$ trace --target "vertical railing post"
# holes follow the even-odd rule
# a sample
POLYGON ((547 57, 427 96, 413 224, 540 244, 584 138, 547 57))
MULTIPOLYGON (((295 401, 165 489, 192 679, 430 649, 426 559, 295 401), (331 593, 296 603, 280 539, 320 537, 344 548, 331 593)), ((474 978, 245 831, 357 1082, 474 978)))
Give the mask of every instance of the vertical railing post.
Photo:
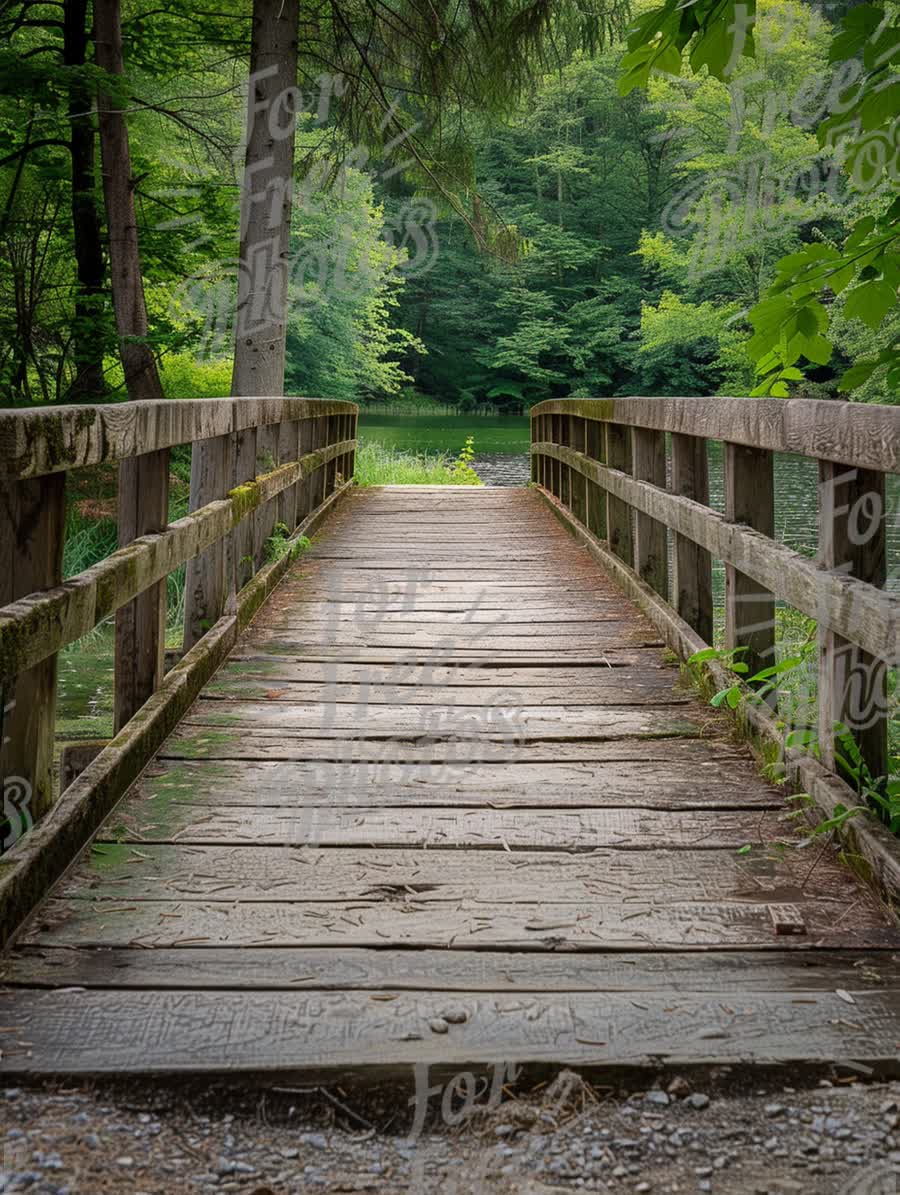
MULTIPOLYGON (((118 733, 158 688, 164 676, 167 582, 163 578, 117 611, 115 624, 114 733, 118 733)), ((168 523, 170 453, 168 448, 140 455, 121 462, 118 474, 117 513, 119 546, 124 547, 141 535, 164 530, 168 523)))
MULTIPOLYGON (((297 460, 299 455, 299 422, 295 420, 284 421, 279 427, 278 457, 280 464, 286 464, 297 460)), ((295 484, 282 491, 277 497, 277 521, 287 527, 291 535, 297 526, 298 486, 295 484)))
MULTIPOLYGON (((350 437, 355 443, 358 439, 358 411, 354 411, 350 417, 350 437)), ((355 475, 355 469, 356 449, 353 449, 349 455, 348 468, 348 480, 352 479, 355 475)))
MULTIPOLYGON (((19 807, 23 823, 28 815, 35 821, 49 809, 53 800, 52 760, 53 756, 57 678, 57 658, 55 654, 26 671, 0 694, 0 755, 5 816, 10 817, 12 807, 19 807)), ((65 472, 60 472, 21 482, 13 482, 0 488, 0 605, 5 605, 27 595, 61 583, 65 523, 65 472)), ((5 827, 7 838, 11 827, 5 827)))
MULTIPOLYGON (((673 532, 674 596, 675 608, 680 615, 705 643, 712 645, 713 627, 712 565, 710 553, 687 537, 673 532)), ((685 497, 704 505, 709 504, 709 473, 706 441, 699 437, 673 432, 672 440, 671 490, 673 494, 685 497)))
MULTIPOLYGON (((818 630, 819 652, 818 706, 819 710, 819 744, 823 763, 835 768, 835 725, 847 726, 873 779, 887 773, 887 733, 888 727, 887 664, 835 633, 820 621, 818 630)), ((822 460, 819 465, 819 561, 822 567, 882 588, 886 580, 886 517, 884 473, 854 468, 822 460)))
MULTIPOLYGON (((638 511, 635 518, 635 568, 639 576, 657 593, 668 602, 668 555, 666 526, 657 520, 638 511)), ((667 482, 665 432, 639 427, 634 427, 632 448, 633 458, 633 475, 636 480, 646 481, 665 491, 667 482)))
MULTIPOLYGON (((566 509, 571 509, 572 484, 572 471, 568 465, 561 463, 560 480, 560 502, 566 509)), ((569 414, 565 413, 560 416, 560 445, 568 447, 572 445, 572 418, 569 414)))
MULTIPOLYGON (((232 546, 221 540, 187 562, 185 586, 184 652, 188 651, 225 612, 227 600, 234 582, 234 570, 227 567, 232 546)), ((192 511, 214 500, 224 498, 233 485, 233 435, 229 433, 193 443, 189 504, 192 511)))
MULTIPOLYGON (((242 521, 234 531, 234 552, 235 586, 238 591, 253 578, 255 565, 254 532, 255 512, 242 521)), ((237 486, 253 481, 257 470, 257 430, 255 426, 235 432, 233 447, 233 483, 237 486)))
MULTIPOLYGON (((597 538, 603 540, 607 539, 606 507, 604 491, 596 482, 587 481, 587 527, 597 538)), ((585 455, 601 463, 605 462, 605 425, 597 419, 585 419, 585 455)))
MULTIPOLYGON (((551 491, 557 499, 561 499, 562 489, 562 465, 560 461, 554 458, 553 462, 551 491)), ((562 415, 554 414, 552 418, 552 428, 551 439, 554 444, 559 445, 563 443, 562 415)))
MULTIPOLYGON (((583 474, 574 469, 570 469, 570 508, 574 517, 583 525, 586 523, 587 501, 586 490, 587 480, 583 474)), ((570 421, 570 442, 572 447, 584 455, 586 444, 586 420, 579 416, 571 416, 570 421)))
MULTIPOLYGON (((530 418, 529 422, 530 430, 530 443, 532 447, 539 442, 539 434, 540 416, 534 414, 530 412, 530 418)), ((532 451, 530 458, 530 479, 533 484, 540 484, 540 479, 539 456, 532 451)))
MULTIPOLYGON (((631 567, 634 563, 633 552, 632 509, 627 503, 607 491, 606 496, 606 517, 609 548, 621 559, 631 567)), ((631 435, 629 427, 609 422, 605 424, 606 440, 606 459, 609 467, 630 474, 632 467, 631 435)))
MULTIPOLYGON (((257 476, 271 471, 279 462, 280 423, 267 423, 258 425, 256 441, 256 472, 257 476)), ((267 542, 273 533, 276 517, 276 507, 274 503, 269 503, 253 512, 253 551, 255 568, 259 570, 265 563, 267 542)), ((276 400, 262 400, 268 402, 276 400)))
MULTIPOLYGON (((299 485, 297 519, 300 524, 312 511, 315 505, 313 498, 313 477, 308 475, 303 478, 299 485)), ((314 418, 307 417, 299 422, 298 437, 298 458, 301 459, 313 450, 314 430, 314 418)))
MULTIPOLYGON (((738 659, 748 666, 747 677, 774 663, 775 625, 775 601, 771 592, 732 566, 725 564, 725 583, 726 647, 746 649, 738 659)), ((774 538, 774 486, 773 453, 768 450, 725 442, 724 449, 725 492, 725 517, 731 521, 749 526, 770 538, 774 538)))

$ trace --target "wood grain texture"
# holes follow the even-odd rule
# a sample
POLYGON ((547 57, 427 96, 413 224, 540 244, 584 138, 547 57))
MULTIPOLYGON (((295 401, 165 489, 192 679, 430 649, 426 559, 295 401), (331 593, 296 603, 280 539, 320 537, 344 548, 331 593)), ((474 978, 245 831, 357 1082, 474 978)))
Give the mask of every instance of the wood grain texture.
MULTIPOLYGON (((161 577, 131 601, 119 608, 116 619, 114 702, 114 734, 118 732, 159 687, 164 675, 166 603, 166 579, 161 577)), ((168 524, 169 490, 169 450, 164 449, 122 462, 119 468, 117 510, 119 547, 125 547, 144 534, 164 532, 168 524)))
POLYGON ((584 418, 747 445, 777 452, 793 453, 881 471, 900 472, 900 411, 892 406, 869 404, 859 411, 852 404, 798 399, 692 398, 632 398, 597 400, 551 400, 532 408, 532 415, 576 412, 584 418))
POLYGON ((341 412, 357 412, 355 403, 293 398, 247 398, 139 402, 64 406, 51 409, 0 411, 0 480, 9 481, 106 462, 115 462, 149 452, 272 424, 341 412))
MULTIPOLYGON (((12 658, 0 675, 0 776, 4 794, 31 819, 40 818, 53 802, 52 764, 57 684, 56 646, 47 642, 35 660, 12 658)), ((5 606, 33 592, 56 586, 61 582, 65 523, 65 478, 63 474, 0 487, 0 596, 5 606)))
POLYGON ((843 1060, 895 1067, 900 1023, 896 1002, 881 989, 856 992, 853 1013, 835 992, 817 992, 806 1000, 801 992, 755 992, 752 1001, 732 1006, 716 995, 684 991, 675 1001, 670 994, 647 992, 637 1002, 630 993, 531 995, 457 994, 453 1001, 464 1019, 445 1034, 434 1034, 429 1024, 449 1008, 445 994, 418 993, 375 1002, 370 993, 86 991, 79 993, 18 989, 0 994, 0 1017, 19 1033, 7 1036, 0 1072, 7 1076, 104 1073, 165 1074, 249 1071, 340 1075, 345 1082, 369 1072, 397 1075, 419 1063, 460 1069, 493 1062, 588 1067, 676 1065, 686 1063, 780 1063, 843 1060))
MULTIPOLYGON (((305 555, 270 565, 238 594, 230 662, 195 697, 142 772, 20 934, 2 969, 3 1074, 255 1072, 387 1076, 421 1061, 451 1068, 502 1059, 601 1066, 739 1060, 745 1063, 847 1058, 887 1067, 900 1039, 900 933, 891 915, 829 849, 816 855, 788 846, 802 832, 784 817, 783 791, 765 782, 715 711, 688 691, 658 649, 660 631, 623 599, 583 546, 572 542, 533 492, 384 489, 354 494, 305 555), (429 1028, 451 999, 456 1016, 445 1035, 429 1028), (776 927, 789 922, 799 930, 787 940, 776 927)), ((589 518, 591 492, 569 464, 548 473, 552 483, 589 518)), ((340 451, 309 476, 315 501, 342 478, 348 452, 340 451)), ((311 443, 348 433, 346 415, 335 412, 308 429, 311 443)), ((555 416, 556 432, 588 448, 588 425, 555 416)), ((72 787, 83 801, 107 748, 72 787)))

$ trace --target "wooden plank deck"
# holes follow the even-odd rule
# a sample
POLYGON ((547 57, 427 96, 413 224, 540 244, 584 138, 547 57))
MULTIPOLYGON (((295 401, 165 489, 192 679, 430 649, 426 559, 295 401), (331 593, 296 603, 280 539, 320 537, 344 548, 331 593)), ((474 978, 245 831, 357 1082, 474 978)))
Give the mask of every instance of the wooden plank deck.
POLYGON ((1 1073, 26 1076, 51 1073, 330 1072, 385 1075, 419 1062, 450 1067, 498 1062, 598 1066, 672 1063, 830 1061, 892 1068, 900 1042, 900 930, 877 899, 828 849, 776 850, 767 844, 792 836, 782 791, 766 783, 720 717, 682 685, 653 630, 529 490, 386 488, 353 494, 271 598, 239 645, 86 851, 30 920, 3 966, 1 1073))

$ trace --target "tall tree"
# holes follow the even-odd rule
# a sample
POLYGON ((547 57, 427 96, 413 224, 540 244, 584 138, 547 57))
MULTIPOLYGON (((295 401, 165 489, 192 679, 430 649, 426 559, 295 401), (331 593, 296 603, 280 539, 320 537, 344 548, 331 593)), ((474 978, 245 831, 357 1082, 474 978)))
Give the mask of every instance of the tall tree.
POLYGON ((247 107, 246 143, 240 212, 240 243, 232 393, 236 396, 283 394, 290 238, 297 94, 299 0, 254 0, 247 107))
POLYGON ((98 115, 113 304, 128 397, 135 400, 162 399, 163 394, 153 350, 148 340, 149 328, 141 270, 129 136, 123 108, 123 93, 115 82, 124 76, 120 0, 94 0, 95 53, 97 65, 108 77, 98 90, 98 115))
POLYGON ((105 271, 100 218, 95 197, 95 136, 92 92, 82 69, 87 63, 88 37, 87 24, 88 0, 63 0, 63 62, 70 76, 68 110, 71 165, 71 207, 74 251, 77 279, 72 330, 75 373, 68 394, 75 399, 99 400, 106 389, 103 370, 104 338, 100 331, 98 318, 102 304, 105 271))

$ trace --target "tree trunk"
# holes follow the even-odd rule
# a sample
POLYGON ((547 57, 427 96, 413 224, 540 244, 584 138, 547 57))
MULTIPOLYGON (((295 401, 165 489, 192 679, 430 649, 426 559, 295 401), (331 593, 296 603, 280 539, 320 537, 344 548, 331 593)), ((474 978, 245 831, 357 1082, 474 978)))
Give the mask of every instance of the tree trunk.
MULTIPOLYGON (((141 274, 128 133, 124 115, 115 99, 101 88, 98 93, 98 110, 104 194, 108 231, 110 270, 114 309, 128 396, 133 400, 162 399, 163 395, 153 351, 147 342, 148 322, 141 274)), ((120 0, 94 0, 96 64, 110 75, 123 75, 120 0)))
MULTIPOLYGON (((98 112, 113 303, 128 396, 131 400, 155 400, 164 398, 154 355, 147 341, 148 321, 142 281, 127 126, 117 99, 100 88, 98 95, 98 112)), ((116 617, 116 732, 136 711, 160 683, 163 674, 166 580, 162 580, 120 609, 116 617)), ((120 547, 145 533, 164 529, 168 516, 168 449, 135 456, 120 463, 118 487, 118 535, 120 547)), ((124 74, 119 0, 94 0, 96 64, 110 75, 124 74)))
POLYGON ((254 0, 244 175, 241 198, 240 261, 232 390, 233 396, 275 396, 283 394, 295 124, 299 0, 254 0))
MULTIPOLYGON (((70 82, 68 106, 72 179, 71 211, 77 283, 72 331, 75 374, 67 396, 76 400, 99 400, 106 390, 103 369, 104 346, 101 325, 101 310, 105 269, 100 218, 95 198, 95 149, 91 89, 81 77, 70 82)), ((76 68, 85 66, 88 40, 86 28, 88 0, 65 0, 63 15, 63 59, 66 67, 76 68)))

